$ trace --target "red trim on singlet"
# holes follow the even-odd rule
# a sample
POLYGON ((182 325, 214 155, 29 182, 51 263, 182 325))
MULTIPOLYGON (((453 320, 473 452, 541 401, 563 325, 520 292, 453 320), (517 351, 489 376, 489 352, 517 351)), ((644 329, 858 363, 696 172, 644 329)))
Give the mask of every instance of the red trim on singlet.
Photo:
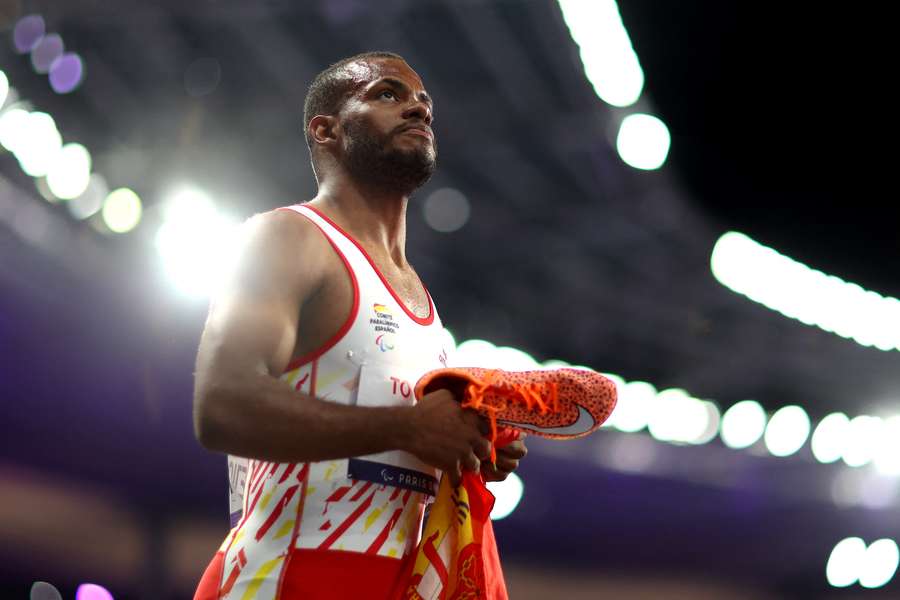
POLYGON ((349 332, 358 313, 360 298, 360 293, 357 278, 349 262, 337 245, 330 237, 317 223, 301 212, 289 207, 283 207, 275 210, 285 210, 302 216, 315 225, 323 234, 342 261, 351 279, 353 290, 353 305, 347 318, 339 330, 322 345, 319 349, 308 352, 290 361, 285 369, 285 374, 320 357, 334 346, 349 332))
POLYGON ((326 215, 316 208, 308 204, 302 205, 311 210, 327 222, 357 247, 362 254, 368 261, 373 269, 389 292, 404 311, 415 323, 422 325, 429 325, 433 323, 435 313, 432 299, 424 283, 420 282, 425 292, 429 302, 429 315, 425 318, 421 318, 417 316, 408 308, 403 300, 401 300, 367 252, 357 241, 326 215))

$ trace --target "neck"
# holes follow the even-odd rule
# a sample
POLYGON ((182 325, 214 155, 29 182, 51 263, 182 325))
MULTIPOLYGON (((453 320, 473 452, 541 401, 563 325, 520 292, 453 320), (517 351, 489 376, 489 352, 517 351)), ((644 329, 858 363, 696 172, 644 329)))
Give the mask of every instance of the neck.
POLYGON ((336 222, 368 250, 385 253, 400 267, 406 267, 405 247, 406 235, 406 212, 409 194, 397 191, 388 191, 363 185, 348 178, 322 181, 317 196, 310 202, 314 207, 322 209, 336 222))

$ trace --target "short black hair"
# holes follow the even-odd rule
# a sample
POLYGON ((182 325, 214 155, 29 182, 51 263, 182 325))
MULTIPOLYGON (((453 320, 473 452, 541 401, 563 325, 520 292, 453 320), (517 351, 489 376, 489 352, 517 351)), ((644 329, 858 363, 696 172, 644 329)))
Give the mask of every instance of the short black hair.
POLYGON ((309 87, 305 98, 303 115, 304 131, 308 147, 312 150, 313 143, 308 130, 309 124, 312 118, 318 115, 332 115, 338 112, 352 91, 353 79, 345 69, 347 65, 357 62, 378 58, 397 59, 405 62, 404 58, 394 53, 386 51, 371 51, 352 56, 334 63, 316 75, 309 87))

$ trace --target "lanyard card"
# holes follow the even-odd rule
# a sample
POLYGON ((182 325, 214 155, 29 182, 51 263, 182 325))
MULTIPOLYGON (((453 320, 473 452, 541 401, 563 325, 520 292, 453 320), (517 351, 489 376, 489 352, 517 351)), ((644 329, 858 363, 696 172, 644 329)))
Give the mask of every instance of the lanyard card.
MULTIPOLYGON (((405 451, 395 450, 349 459, 347 475, 351 478, 408 489, 432 496, 436 494, 438 481, 436 469, 426 464, 417 457, 405 451)), ((421 371, 388 364, 364 364, 361 369, 357 402, 358 406, 384 407, 395 406, 413 406, 415 402, 413 387, 421 371)))
POLYGON ((229 482, 229 501, 230 527, 235 527, 241 519, 243 512, 243 503, 246 481, 248 473, 248 459, 229 455, 228 458, 229 482))

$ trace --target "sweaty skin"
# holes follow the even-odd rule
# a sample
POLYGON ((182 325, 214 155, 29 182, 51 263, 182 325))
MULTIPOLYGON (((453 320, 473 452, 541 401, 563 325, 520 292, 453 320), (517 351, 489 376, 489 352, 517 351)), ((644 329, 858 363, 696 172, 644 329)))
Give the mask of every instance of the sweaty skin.
MULTIPOLYGON (((300 393, 278 379, 291 360, 320 347, 340 329, 351 310, 353 289, 345 267, 315 225, 291 211, 275 211, 256 216, 247 223, 238 261, 211 307, 198 351, 194 399, 194 422, 197 439, 209 450, 279 462, 302 462, 344 458, 397 449, 408 451, 448 474, 456 486, 464 469, 481 470, 487 480, 502 480, 517 467, 526 450, 522 440, 498 450, 497 467, 480 462, 491 454, 483 420, 471 411, 461 409, 451 391, 434 390, 413 407, 364 407, 339 405, 300 393)), ((418 75, 401 59, 372 59, 347 66, 356 83, 350 96, 336 115, 316 115, 309 123, 320 191, 310 203, 351 234, 363 247, 412 312, 422 317, 428 316, 429 304, 424 288, 405 256, 406 210, 410 193, 430 176, 437 153, 431 128, 433 106, 418 75), (347 129, 365 134, 365 150, 402 164, 394 181, 365 172, 366 162, 356 160, 360 138, 348 136, 347 129)))

